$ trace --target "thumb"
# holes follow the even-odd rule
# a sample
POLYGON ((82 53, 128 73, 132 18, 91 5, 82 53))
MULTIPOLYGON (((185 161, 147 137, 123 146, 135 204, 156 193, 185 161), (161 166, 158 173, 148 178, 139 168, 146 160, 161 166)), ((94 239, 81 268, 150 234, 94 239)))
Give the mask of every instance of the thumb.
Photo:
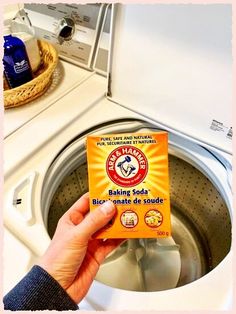
POLYGON ((86 241, 90 239, 92 235, 106 225, 116 213, 116 208, 113 202, 111 201, 106 201, 106 202, 88 214, 80 224, 76 227, 77 229, 77 234, 78 236, 78 232, 82 238, 86 241))

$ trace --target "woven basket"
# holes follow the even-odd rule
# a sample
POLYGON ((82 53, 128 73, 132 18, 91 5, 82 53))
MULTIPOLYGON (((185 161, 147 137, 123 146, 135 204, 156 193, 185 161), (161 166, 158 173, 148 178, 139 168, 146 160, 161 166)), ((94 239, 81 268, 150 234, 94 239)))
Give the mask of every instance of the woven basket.
POLYGON ((22 85, 12 89, 4 90, 4 105, 5 109, 6 109, 23 105, 29 102, 42 95, 46 91, 49 86, 51 82, 53 72, 57 64, 58 60, 58 56, 56 51, 52 45, 46 42, 39 40, 38 43, 41 55, 41 65, 39 69, 34 74, 34 78, 30 81, 22 85))

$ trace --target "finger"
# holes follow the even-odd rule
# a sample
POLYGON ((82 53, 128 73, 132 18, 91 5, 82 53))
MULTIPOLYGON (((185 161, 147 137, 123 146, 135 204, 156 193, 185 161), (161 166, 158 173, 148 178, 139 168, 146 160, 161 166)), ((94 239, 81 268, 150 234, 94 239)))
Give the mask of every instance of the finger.
POLYGON ((89 243, 89 245, 88 249, 97 261, 100 265, 101 264, 108 254, 112 252, 114 250, 124 242, 128 240, 126 239, 108 239, 104 241, 100 239, 96 240, 94 240, 89 243))
MULTIPOLYGON (((118 248, 124 241, 124 239, 109 239, 105 241, 104 240, 103 246, 102 244, 103 248, 104 249, 101 249, 102 252, 103 250, 103 255, 102 255, 100 263, 104 262, 103 261, 107 256, 109 254, 114 250, 118 248)), ((100 251, 100 249, 98 250, 100 251)))
POLYGON ((126 241, 128 240, 126 239, 109 239, 105 241, 103 241, 102 247, 103 245, 105 255, 107 256, 108 254, 119 246, 126 241))
POLYGON ((97 208, 88 214, 84 219, 77 227, 76 233, 83 239, 87 241, 88 241, 95 232, 99 230, 107 224, 115 214, 116 212, 116 208, 113 202, 109 201, 107 201, 97 208))
POLYGON ((88 249, 91 253, 94 252, 103 250, 106 253, 109 254, 109 252, 107 253, 107 250, 110 250, 111 247, 111 250, 117 247, 122 244, 122 243, 127 241, 127 239, 124 239, 116 238, 114 239, 94 239, 90 241, 89 242, 88 249))
POLYGON ((86 193, 78 199, 69 209, 62 217, 62 220, 67 220, 67 222, 71 222, 75 225, 79 224, 83 219, 84 215, 89 211, 89 193, 86 193))

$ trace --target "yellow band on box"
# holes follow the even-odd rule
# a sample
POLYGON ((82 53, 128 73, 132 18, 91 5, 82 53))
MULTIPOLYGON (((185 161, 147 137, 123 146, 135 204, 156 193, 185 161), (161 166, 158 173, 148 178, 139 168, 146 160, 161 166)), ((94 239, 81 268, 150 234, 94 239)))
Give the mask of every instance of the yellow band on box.
POLYGON ((155 133, 112 134, 97 136, 87 136, 87 153, 89 182, 90 204, 90 210, 93 210, 107 200, 113 201, 117 208, 117 214, 110 223, 102 230, 96 234, 96 238, 146 238, 167 237, 171 236, 170 208, 169 185, 168 160, 168 136, 167 132, 159 132, 155 133))

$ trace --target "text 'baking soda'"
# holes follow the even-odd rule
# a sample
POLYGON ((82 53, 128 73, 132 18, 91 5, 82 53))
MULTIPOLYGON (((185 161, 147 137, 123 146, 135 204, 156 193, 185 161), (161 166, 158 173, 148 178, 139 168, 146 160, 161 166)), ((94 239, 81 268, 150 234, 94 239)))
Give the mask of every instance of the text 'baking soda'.
POLYGON ((87 136, 87 153, 89 178, 90 210, 94 209, 109 199, 116 204, 117 210, 117 214, 107 226, 96 234, 96 238, 146 238, 167 237, 171 236, 170 208, 169 185, 168 160, 168 136, 167 132, 152 133, 114 134, 95 136, 87 136))

